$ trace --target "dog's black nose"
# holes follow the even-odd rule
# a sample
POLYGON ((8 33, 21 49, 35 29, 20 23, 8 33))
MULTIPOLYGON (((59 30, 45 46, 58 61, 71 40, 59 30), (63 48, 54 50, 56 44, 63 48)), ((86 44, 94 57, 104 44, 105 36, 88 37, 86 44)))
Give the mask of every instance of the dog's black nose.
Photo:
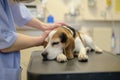
POLYGON ((43 56, 43 60, 47 60, 47 57, 48 53, 47 52, 43 52, 41 55, 43 56))

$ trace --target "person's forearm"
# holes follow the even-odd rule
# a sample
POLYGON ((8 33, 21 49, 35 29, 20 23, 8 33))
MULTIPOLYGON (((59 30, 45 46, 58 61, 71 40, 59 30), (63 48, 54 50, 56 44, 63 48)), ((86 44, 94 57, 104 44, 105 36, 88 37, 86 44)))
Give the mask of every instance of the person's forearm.
POLYGON ((3 52, 9 52, 18 51, 22 49, 24 49, 35 46, 42 44, 42 42, 41 37, 33 37, 21 34, 18 34, 17 38, 14 44, 11 46, 7 48, 0 50, 3 52))
POLYGON ((42 30, 43 32, 44 28, 43 30, 44 23, 39 20, 35 18, 32 18, 29 22, 24 25, 31 27, 42 30))
POLYGON ((64 23, 57 23, 49 24, 42 22, 36 18, 32 18, 32 19, 24 25, 31 27, 36 28, 43 31, 50 30, 52 30, 60 26, 65 25, 64 23))

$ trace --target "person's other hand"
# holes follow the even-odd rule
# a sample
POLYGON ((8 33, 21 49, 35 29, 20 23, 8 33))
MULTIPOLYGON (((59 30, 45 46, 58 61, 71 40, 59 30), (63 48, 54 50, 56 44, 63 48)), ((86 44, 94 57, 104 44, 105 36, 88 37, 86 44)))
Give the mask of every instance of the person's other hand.
POLYGON ((51 31, 52 30, 49 30, 45 31, 41 34, 40 39, 40 45, 44 45, 43 44, 46 38, 51 31))
POLYGON ((48 30, 52 30, 58 27, 63 26, 64 26, 68 25, 62 22, 55 22, 57 23, 49 24, 43 24, 42 30, 44 31, 48 30))

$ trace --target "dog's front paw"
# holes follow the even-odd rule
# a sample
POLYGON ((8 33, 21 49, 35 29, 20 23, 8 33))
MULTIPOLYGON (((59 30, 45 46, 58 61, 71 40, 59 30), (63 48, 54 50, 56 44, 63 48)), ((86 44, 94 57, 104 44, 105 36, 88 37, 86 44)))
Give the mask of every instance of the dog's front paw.
POLYGON ((88 60, 88 56, 85 54, 80 53, 78 56, 78 60, 81 62, 87 62, 88 60))
POLYGON ((58 55, 56 59, 57 59, 58 62, 62 63, 67 61, 67 57, 63 54, 62 53, 58 55))

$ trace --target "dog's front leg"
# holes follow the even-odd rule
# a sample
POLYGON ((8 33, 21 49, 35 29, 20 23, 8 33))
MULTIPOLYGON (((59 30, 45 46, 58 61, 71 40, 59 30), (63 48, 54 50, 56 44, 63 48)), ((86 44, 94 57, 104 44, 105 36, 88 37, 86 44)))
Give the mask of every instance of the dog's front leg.
POLYGON ((80 51, 78 55, 78 60, 81 62, 87 62, 88 61, 88 57, 86 53, 86 49, 80 39, 80 51))
POLYGON ((88 61, 88 57, 86 53, 86 49, 85 48, 81 48, 79 53, 78 56, 78 60, 81 62, 87 62, 88 61))
POLYGON ((74 58, 73 51, 74 50, 69 49, 65 51, 65 54, 69 60, 74 58))

